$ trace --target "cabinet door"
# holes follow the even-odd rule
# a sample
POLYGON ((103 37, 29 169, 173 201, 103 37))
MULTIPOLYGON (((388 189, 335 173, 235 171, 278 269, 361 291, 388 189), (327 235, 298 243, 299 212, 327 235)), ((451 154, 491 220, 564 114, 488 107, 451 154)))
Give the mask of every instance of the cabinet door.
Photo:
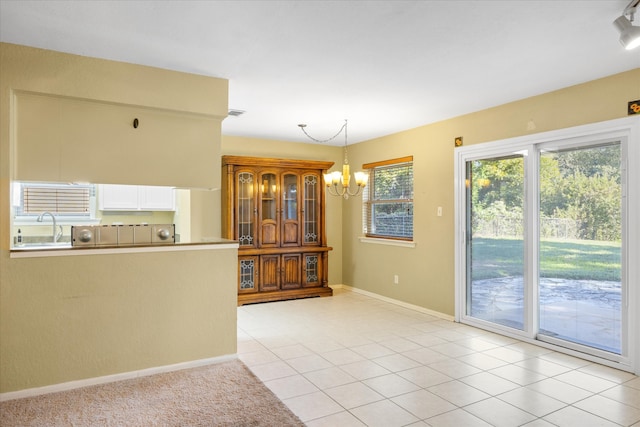
POLYGON ((281 194, 282 192, 281 238, 281 246, 299 246, 300 242, 300 223, 299 218, 300 214, 299 207, 299 175, 291 172, 285 172, 282 175, 281 194))
POLYGON ((322 285, 322 257, 320 253, 307 253, 303 255, 303 287, 314 287, 322 285))
POLYGON ((238 259, 238 293, 246 293, 257 292, 258 288, 259 271, 258 264, 258 256, 240 256, 238 259))
POLYGON ((302 175, 303 189, 303 207, 302 218, 303 222, 302 241, 302 245, 309 246, 320 245, 321 237, 321 196, 320 192, 322 189, 320 177, 318 173, 307 172, 302 175))
POLYGON ((260 258, 260 291, 275 291, 279 289, 280 279, 280 255, 262 255, 260 258))
POLYGON ((139 207, 141 210, 158 211, 171 211, 175 210, 175 201, 174 190, 172 187, 154 186, 138 186, 139 196, 139 207))
POLYGON ((235 175, 235 192, 236 196, 234 201, 235 205, 236 221, 236 229, 233 238, 239 242, 240 248, 248 248, 257 247, 256 230, 256 220, 257 216, 256 197, 255 191, 256 185, 256 176, 255 172, 247 170, 239 170, 235 175))
POLYGON ((277 195, 279 190, 278 185, 278 175, 274 172, 264 172, 260 174, 259 181, 260 190, 259 197, 260 201, 259 212, 259 235, 260 239, 259 244, 260 247, 275 247, 279 246, 279 230, 278 215, 280 207, 277 195))
POLYGON ((284 254, 282 257, 282 289, 292 289, 301 287, 301 254, 284 254))
POLYGON ((99 210, 138 210, 138 186, 132 185, 99 185, 98 189, 99 193, 99 210))

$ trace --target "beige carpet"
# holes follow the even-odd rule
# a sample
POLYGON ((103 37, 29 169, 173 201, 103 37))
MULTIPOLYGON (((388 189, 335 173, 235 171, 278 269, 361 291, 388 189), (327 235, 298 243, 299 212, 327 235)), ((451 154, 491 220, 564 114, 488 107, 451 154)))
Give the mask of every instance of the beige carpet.
POLYGON ((4 427, 15 426, 229 426, 237 427, 254 426, 305 426, 242 362, 234 360, 228 362, 184 370, 28 398, 12 400, 0 403, 0 425, 4 427))

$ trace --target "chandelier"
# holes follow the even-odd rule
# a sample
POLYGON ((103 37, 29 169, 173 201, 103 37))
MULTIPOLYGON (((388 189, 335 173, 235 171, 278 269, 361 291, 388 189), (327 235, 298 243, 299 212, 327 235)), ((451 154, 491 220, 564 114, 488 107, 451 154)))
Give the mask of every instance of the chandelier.
POLYGON ((298 125, 307 137, 316 142, 323 143, 331 141, 340 135, 344 130, 344 161, 341 173, 339 170, 323 174, 326 188, 329 194, 343 197, 347 199, 351 196, 355 196, 359 195, 367 184, 368 180, 368 173, 360 171, 354 173, 356 188, 352 191, 350 187, 350 170, 348 161, 347 136, 347 126, 348 122, 345 118, 345 123, 334 136, 324 140, 318 140, 307 133, 305 129, 306 124, 300 124, 298 125))

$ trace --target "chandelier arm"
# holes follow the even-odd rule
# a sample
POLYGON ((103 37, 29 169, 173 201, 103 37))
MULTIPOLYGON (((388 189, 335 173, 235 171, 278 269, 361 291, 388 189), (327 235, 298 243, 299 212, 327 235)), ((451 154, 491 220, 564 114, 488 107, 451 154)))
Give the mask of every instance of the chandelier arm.
POLYGON ((347 191, 350 196, 356 196, 360 194, 363 188, 361 185, 357 185, 355 192, 351 192, 347 187, 347 191))

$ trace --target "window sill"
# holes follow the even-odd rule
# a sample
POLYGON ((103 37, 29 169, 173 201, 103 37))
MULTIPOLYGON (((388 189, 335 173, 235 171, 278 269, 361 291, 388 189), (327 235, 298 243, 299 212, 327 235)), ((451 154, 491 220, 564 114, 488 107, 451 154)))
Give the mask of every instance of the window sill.
MULTIPOLYGON (((60 217, 56 216, 56 224, 59 225, 98 225, 102 222, 100 218, 76 217, 60 217)), ((43 219, 43 222, 38 222, 36 217, 27 217, 29 218, 20 217, 14 218, 13 225, 16 226, 51 226, 52 222, 50 217, 48 216, 43 219)))
POLYGON ((365 243, 377 244, 393 246, 398 246, 403 247, 414 248, 416 245, 415 241, 409 241, 389 239, 374 238, 361 236, 359 238, 360 242, 365 243))

